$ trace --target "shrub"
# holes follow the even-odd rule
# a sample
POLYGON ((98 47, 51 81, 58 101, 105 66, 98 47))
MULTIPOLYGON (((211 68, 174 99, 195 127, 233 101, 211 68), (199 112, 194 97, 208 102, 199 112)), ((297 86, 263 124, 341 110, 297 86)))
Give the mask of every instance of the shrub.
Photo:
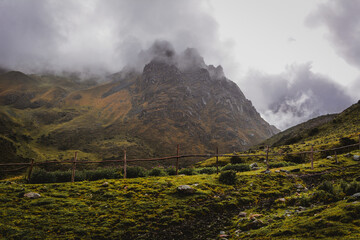
POLYGON ((53 174, 55 178, 55 182, 70 182, 71 180, 71 172, 69 171, 56 171, 51 174, 53 174))
POLYGON ((166 174, 166 173, 163 168, 152 168, 148 173, 149 176, 165 176, 166 174))
POLYGON ((98 168, 100 169, 92 170, 86 170, 82 171, 84 175, 83 178, 83 180, 93 181, 103 179, 110 179, 121 178, 122 175, 120 173, 117 169, 113 168, 98 168))
POLYGON ((237 172, 251 171, 249 170, 251 170, 249 165, 245 164, 229 164, 227 165, 220 170, 222 171, 233 170, 237 172))
POLYGON ((271 163, 269 164, 269 168, 277 168, 289 166, 294 165, 293 163, 289 162, 274 162, 276 163, 271 163))
POLYGON ((237 164, 242 163, 245 161, 238 156, 232 156, 230 159, 231 164, 237 164))
POLYGON ((146 176, 146 170, 142 167, 137 166, 133 167, 128 167, 126 173, 127 173, 127 177, 129 178, 144 177, 146 176))
POLYGON ((335 194, 335 192, 334 187, 332 183, 328 181, 327 181, 323 182, 323 183, 319 185, 318 190, 322 190, 331 194, 335 194))
POLYGON ((31 175, 30 179, 30 183, 54 183, 56 180, 54 175, 49 172, 48 172, 43 169, 38 168, 34 168, 34 169, 31 175))
POLYGON ((345 194, 348 195, 352 195, 358 192, 360 192, 360 183, 359 183, 355 181, 354 181, 350 183, 349 184, 345 182, 341 182, 340 186, 345 194))
POLYGON ((197 173, 194 168, 183 168, 185 169, 181 169, 179 172, 179 174, 192 175, 196 175, 197 173))
POLYGON ((203 168, 197 169, 197 172, 200 174, 211 174, 216 173, 216 167, 205 167, 203 168))
POLYGON ((237 179, 236 178, 236 171, 230 170, 222 172, 221 173, 219 177, 219 182, 225 184, 229 185, 233 185, 235 184, 237 179))
POLYGON ((176 175, 176 168, 174 167, 170 167, 165 170, 166 172, 169 176, 176 175))
POLYGON ((345 146, 355 144, 358 142, 350 138, 346 137, 343 138, 340 138, 339 140, 340 146, 345 146))
POLYGON ((304 163, 306 160, 306 158, 304 156, 300 155, 286 154, 283 159, 285 160, 283 161, 290 162, 300 164, 300 163, 304 163))

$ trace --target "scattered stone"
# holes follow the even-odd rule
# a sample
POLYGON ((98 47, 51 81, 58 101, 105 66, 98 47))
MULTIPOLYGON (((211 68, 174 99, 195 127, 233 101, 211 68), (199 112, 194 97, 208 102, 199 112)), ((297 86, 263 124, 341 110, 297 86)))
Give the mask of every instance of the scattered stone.
POLYGON ((360 161, 360 155, 354 155, 353 158, 354 161, 360 161))
POLYGON ((293 169, 289 172, 300 172, 300 169, 298 168, 297 169, 293 169))
POLYGON ((297 184, 294 186, 298 189, 303 189, 305 187, 300 184, 297 184))
POLYGON ((282 202, 284 202, 282 203, 286 202, 286 199, 284 198, 279 198, 275 201, 282 202))
POLYGON ((308 188, 305 187, 303 190, 304 192, 308 192, 309 191, 308 188))
POLYGON ((280 170, 275 170, 275 173, 280 173, 280 170))
POLYGON ((195 189, 188 185, 181 185, 177 187, 177 191, 180 193, 185 194, 191 194, 195 193, 195 189))
POLYGON ((268 174, 272 173, 271 172, 270 170, 266 170, 264 171, 263 172, 263 173, 268 174))
POLYGON ((344 154, 345 157, 350 158, 353 156, 352 154, 348 153, 345 155, 344 154))
POLYGON ((245 212, 240 212, 238 215, 238 217, 246 217, 247 213, 245 212))
POLYGON ((108 187, 109 185, 109 183, 107 182, 105 182, 100 186, 104 187, 108 187))
POLYGON ((225 235, 226 234, 225 231, 220 231, 220 235, 225 235))
POLYGON ((252 214, 250 215, 249 216, 250 221, 251 220, 255 219, 259 217, 262 217, 264 215, 260 214, 252 214))
POLYGON ((299 211, 303 211, 307 209, 306 208, 301 206, 299 206, 298 209, 299 211))
POLYGON ((36 199, 41 197, 42 196, 38 193, 32 192, 27 192, 29 193, 25 193, 24 196, 25 197, 32 199, 36 199))
POLYGON ((290 173, 289 171, 284 169, 280 169, 281 172, 290 173))
POLYGON ((354 194, 350 197, 357 199, 360 199, 360 192, 354 194))
POLYGON ((195 186, 195 187, 199 185, 200 184, 196 183, 192 185, 195 186))
POLYGON ((331 156, 327 156, 326 159, 333 159, 333 157, 331 156))
POLYGON ((249 165, 251 169, 256 168, 258 167, 257 163, 253 163, 249 165))
POLYGON ((264 222, 260 220, 256 219, 255 219, 246 226, 250 229, 257 229, 262 227, 265 226, 264 222))

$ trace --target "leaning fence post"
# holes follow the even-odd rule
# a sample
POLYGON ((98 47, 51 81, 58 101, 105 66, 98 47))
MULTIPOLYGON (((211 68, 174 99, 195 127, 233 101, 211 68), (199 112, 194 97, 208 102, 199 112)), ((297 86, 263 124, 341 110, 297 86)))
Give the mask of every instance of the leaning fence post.
POLYGON ((338 164, 338 160, 337 153, 335 150, 335 156, 336 164, 338 164))
POLYGON ((216 147, 216 173, 218 174, 219 173, 218 162, 218 147, 216 147))
POLYGON ((313 146, 311 146, 311 151, 310 155, 311 159, 311 169, 313 170, 314 169, 313 164, 313 146))
POLYGON ((27 181, 30 181, 31 176, 34 163, 34 159, 31 159, 31 165, 30 165, 28 174, 27 181))
POLYGON ((127 161, 126 154, 126 150, 124 150, 124 179, 128 178, 127 177, 127 161))
POLYGON ((267 170, 269 170, 268 156, 269 150, 269 146, 266 146, 266 160, 267 170))
POLYGON ((72 174, 71 181, 74 182, 75 180, 75 172, 77 157, 77 152, 75 152, 75 153, 72 166, 72 174))
POLYGON ((179 143, 177 146, 177 153, 176 157, 177 155, 176 160, 176 175, 178 175, 179 163, 179 143))

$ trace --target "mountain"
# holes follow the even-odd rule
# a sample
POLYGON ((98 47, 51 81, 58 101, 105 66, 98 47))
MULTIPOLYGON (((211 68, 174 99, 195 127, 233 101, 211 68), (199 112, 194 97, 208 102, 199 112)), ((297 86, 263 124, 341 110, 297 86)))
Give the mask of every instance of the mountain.
POLYGON ((337 139, 343 137, 347 135, 355 134, 360 131, 360 100, 355 104, 354 104, 342 112, 338 114, 334 114, 324 115, 310 120, 290 128, 275 135, 261 143, 261 145, 269 145, 274 147, 283 145, 287 145, 307 141, 311 141, 315 139, 328 138, 337 139))
POLYGON ((0 140, 9 147, 7 160, 33 158, 37 160, 60 160, 72 157, 72 151, 79 150, 81 159, 104 159, 121 157, 125 148, 130 158, 171 155, 175 154, 177 144, 181 145, 181 153, 197 153, 214 152, 217 145, 221 152, 239 151, 244 150, 275 134, 279 131, 263 119, 235 83, 226 78, 221 66, 206 65, 203 59, 195 49, 188 49, 178 55, 170 48, 157 44, 147 52, 143 52, 150 60, 140 72, 129 67, 118 73, 109 76, 101 82, 92 80, 84 81, 73 76, 31 75, 13 71, 0 74, 0 120, 3 124, 0 133, 0 140))

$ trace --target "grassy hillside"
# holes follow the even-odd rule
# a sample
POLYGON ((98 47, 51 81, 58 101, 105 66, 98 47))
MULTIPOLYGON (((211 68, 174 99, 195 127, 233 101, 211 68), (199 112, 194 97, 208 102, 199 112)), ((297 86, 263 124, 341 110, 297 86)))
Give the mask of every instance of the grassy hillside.
MULTIPOLYGON (((286 167, 282 167, 283 171, 266 174, 262 173, 263 168, 259 170, 237 173, 237 179, 234 185, 226 185, 219 182, 219 175, 170 176, 112 180, 88 181, 72 183, 40 184, 24 184, 18 178, 0 182, 0 237, 7 239, 52 239, 56 238, 69 239, 197 239, 215 239, 222 235, 229 239, 304 239, 334 238, 349 239, 360 238, 360 226, 359 222, 360 204, 352 195, 360 190, 360 165, 345 155, 339 155, 340 165, 328 159, 317 160, 315 170, 309 169, 309 163, 286 167), (185 184, 193 188, 195 192, 186 194, 179 192, 176 187, 185 184), (39 193, 41 198, 31 199, 23 196, 29 192, 39 193), (289 172, 297 167, 301 172, 289 172)), ((359 150, 351 152, 353 155, 360 154, 359 150)))

